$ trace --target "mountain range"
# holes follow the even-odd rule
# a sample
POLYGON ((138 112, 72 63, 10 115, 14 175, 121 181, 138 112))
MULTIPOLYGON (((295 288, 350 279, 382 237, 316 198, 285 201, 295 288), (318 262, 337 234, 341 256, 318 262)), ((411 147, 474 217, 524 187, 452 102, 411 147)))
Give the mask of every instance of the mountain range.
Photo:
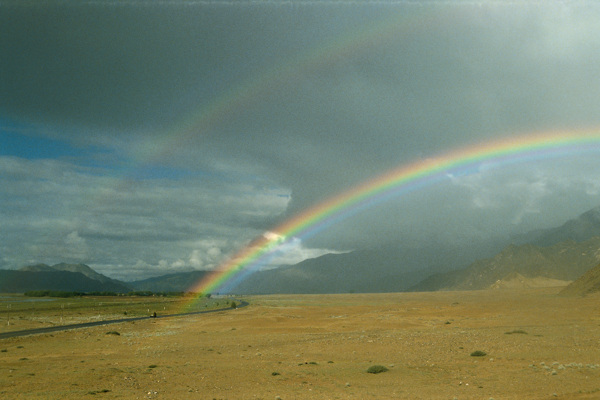
POLYGON ((500 282, 513 279, 517 274, 524 278, 544 278, 566 282, 575 280, 600 262, 600 235, 583 242, 577 242, 569 240, 546 247, 528 244, 524 245, 510 245, 494 257, 476 261, 464 269, 433 275, 414 286, 409 290, 414 291, 463 290, 487 289, 495 285, 498 287, 500 282))
POLYGON ((7 293, 18 293, 37 290, 74 291, 81 292, 108 292, 125 293, 131 291, 131 288, 119 281, 107 277, 98 273, 88 266, 84 264, 68 264, 63 263, 52 266, 44 264, 39 264, 22 267, 20 270, 0 270, 0 292, 7 293))
POLYGON ((517 235, 513 237, 514 244, 532 244, 540 246, 549 246, 563 241, 572 240, 576 242, 580 242, 585 241, 595 236, 600 236, 600 207, 596 207, 582 214, 576 218, 569 220, 559 227, 532 231, 525 234, 517 235))
POLYGON ((189 272, 175 273, 126 283, 136 291, 168 292, 183 292, 189 290, 193 283, 199 281, 211 271, 191 271, 189 272))
MULTIPOLYGON (((426 248, 395 245, 382 246, 375 249, 365 249, 339 254, 328 254, 293 265, 255 272, 231 291, 241 294, 298 293, 394 292, 403 291, 467 290, 524 286, 564 285, 581 277, 600 262, 600 206, 582 214, 558 227, 536 231, 512 237, 505 245, 496 244, 496 248, 466 243, 461 246, 446 246, 433 243, 426 248)), ((21 292, 31 290, 107 291, 121 292, 140 291, 185 291, 205 275, 208 271, 194 271, 167 275, 131 282, 120 282, 98 273, 85 264, 61 264, 52 265, 40 264, 23 267, 19 270, 0 270, 0 292, 21 292)))
POLYGON ((438 248, 436 252, 426 252, 416 248, 403 248, 389 245, 374 249, 359 250, 340 254, 328 254, 315 258, 305 260, 297 264, 269 270, 255 272, 233 289, 236 293, 253 294, 280 293, 338 293, 361 292, 393 292, 404 291, 438 270, 421 267, 425 265, 439 265, 446 270, 460 264, 459 252, 452 248, 438 248))
POLYGON ((519 275, 528 280, 536 278, 536 283, 521 281, 523 285, 540 285, 565 284, 577 278, 599 262, 598 255, 600 247, 600 206, 588 211, 556 228, 535 231, 514 237, 495 251, 482 248, 479 254, 490 253, 487 257, 474 258, 477 253, 468 243, 460 247, 450 247, 436 246, 435 249, 387 247, 373 250, 360 250, 343 254, 329 254, 290 266, 255 273, 233 290, 240 293, 319 293, 372 292, 456 290, 486 289, 494 285, 501 288, 503 280, 507 282, 519 275))

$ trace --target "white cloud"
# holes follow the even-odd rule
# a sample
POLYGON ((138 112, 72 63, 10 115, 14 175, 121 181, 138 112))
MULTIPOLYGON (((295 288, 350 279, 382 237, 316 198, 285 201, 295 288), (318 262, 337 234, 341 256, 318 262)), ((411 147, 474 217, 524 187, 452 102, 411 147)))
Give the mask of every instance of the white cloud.
POLYGON ((536 34, 532 35, 534 40, 528 41, 528 54, 545 58, 552 57, 566 60, 585 56, 591 46, 600 46, 600 27, 597 20, 597 14, 590 11, 597 10, 597 4, 587 3, 587 7, 581 7, 582 4, 573 3, 557 2, 550 7, 536 8, 535 13, 529 14, 531 24, 538 28, 536 34))
POLYGON ((584 190, 587 195, 592 196, 598 196, 600 193, 600 178, 592 179, 594 178, 588 178, 584 183, 584 190))
POLYGON ((114 272, 122 276, 128 275, 127 270, 150 275, 184 270, 213 268, 240 245, 240 241, 248 240, 259 234, 265 219, 274 218, 284 212, 289 199, 279 195, 287 190, 224 181, 208 185, 200 178, 193 177, 172 181, 153 179, 127 181, 102 174, 109 172, 80 167, 66 162, 47 160, 27 160, 10 157, 0 157, 0 201, 3 205, 0 218, 4 233, 5 258, 18 267, 31 261, 51 263, 67 261, 92 263, 99 266, 119 265, 114 272))
POLYGON ((332 253, 340 253, 342 252, 331 249, 315 248, 308 248, 303 245, 301 239, 294 237, 286 240, 280 235, 273 234, 271 237, 276 240, 284 240, 272 251, 268 257, 268 263, 260 266, 264 268, 270 268, 285 265, 292 265, 300 262, 306 259, 318 257, 325 254, 332 253))
POLYGON ((473 208, 487 214, 493 221, 495 215, 503 224, 507 221, 514 225, 522 224, 526 219, 560 221, 554 213, 562 213, 574 207, 578 209, 568 217, 562 217, 562 221, 576 216, 580 212, 597 205, 597 197, 600 192, 600 182, 597 177, 596 163, 593 156, 581 155, 577 159, 563 158, 524 162, 511 165, 493 164, 482 165, 477 173, 461 176, 451 176, 449 180, 456 189, 462 193, 462 202, 469 201, 473 208))
POLYGON ((77 231, 73 231, 66 236, 65 243, 68 245, 78 246, 85 245, 85 240, 79 236, 78 232, 77 231))
POLYGON ((64 240, 64 247, 63 256, 65 260, 70 260, 89 261, 89 247, 86 242, 84 238, 80 237, 77 231, 72 231, 74 232, 69 233, 64 240))

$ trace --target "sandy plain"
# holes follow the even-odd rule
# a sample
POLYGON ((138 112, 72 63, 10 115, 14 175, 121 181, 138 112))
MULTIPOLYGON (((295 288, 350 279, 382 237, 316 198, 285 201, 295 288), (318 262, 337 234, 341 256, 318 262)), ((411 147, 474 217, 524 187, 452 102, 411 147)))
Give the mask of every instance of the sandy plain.
POLYGON ((376 294, 261 296, 247 298, 250 307, 211 314, 149 320, 0 340, 0 399, 386 399, 600 399, 600 296, 562 297, 557 295, 559 288, 459 292, 376 294), (365 371, 374 364, 387 366, 388 372, 371 374, 365 371), (481 357, 470 356, 476 349, 488 354, 481 357))

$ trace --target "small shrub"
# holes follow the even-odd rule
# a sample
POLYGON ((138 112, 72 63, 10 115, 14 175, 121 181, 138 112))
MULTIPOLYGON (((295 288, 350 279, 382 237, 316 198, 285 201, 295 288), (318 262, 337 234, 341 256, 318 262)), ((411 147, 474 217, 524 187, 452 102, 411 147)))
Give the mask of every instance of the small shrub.
POLYGON ((120 335, 120 333, 116 331, 110 331, 106 332, 106 335, 120 335))
POLYGON ((149 365, 148 368, 152 369, 157 367, 157 365, 153 364, 151 365, 149 365))
POLYGON ((529 334, 526 331, 519 329, 511 331, 508 332, 505 332, 505 334, 529 334))
POLYGON ((475 351, 470 354, 470 355, 474 357, 479 357, 486 356, 487 354, 486 352, 478 350, 475 351))
POLYGON ((278 372, 272 372, 271 376, 272 375, 273 376, 277 376, 281 374, 278 372))
POLYGON ((388 368, 382 365, 374 365, 370 367, 367 370, 368 373, 376 374, 389 371, 388 370, 388 368))
POLYGON ((3 350, 0 350, 0 352, 6 352, 9 350, 5 349, 1 349, 3 350))
POLYGON ((231 306, 232 309, 236 309, 237 307, 237 303, 234 301, 232 301, 230 306, 231 306))
POLYGON ((95 395, 99 393, 107 393, 111 391, 107 389, 101 389, 103 390, 95 391, 90 391, 86 394, 93 395, 95 395))

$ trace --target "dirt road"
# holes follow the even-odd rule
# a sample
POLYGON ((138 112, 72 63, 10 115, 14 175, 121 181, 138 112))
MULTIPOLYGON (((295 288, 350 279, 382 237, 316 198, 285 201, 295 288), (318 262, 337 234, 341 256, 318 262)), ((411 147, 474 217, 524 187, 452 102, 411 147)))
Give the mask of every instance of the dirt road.
MULTIPOLYGON (((74 329, 78 329, 127 322, 139 321, 154 318, 167 318, 188 316, 192 315, 219 312, 231 310, 233 309, 229 306, 227 307, 186 313, 163 315, 155 315, 140 317, 126 318, 95 321, 75 324, 63 325, 59 325, 40 328, 16 331, 2 332, 0 334, 0 339, 4 339, 32 335, 57 332, 74 329)), ((237 306, 238 309, 249 305, 246 301, 241 300, 237 306)))

